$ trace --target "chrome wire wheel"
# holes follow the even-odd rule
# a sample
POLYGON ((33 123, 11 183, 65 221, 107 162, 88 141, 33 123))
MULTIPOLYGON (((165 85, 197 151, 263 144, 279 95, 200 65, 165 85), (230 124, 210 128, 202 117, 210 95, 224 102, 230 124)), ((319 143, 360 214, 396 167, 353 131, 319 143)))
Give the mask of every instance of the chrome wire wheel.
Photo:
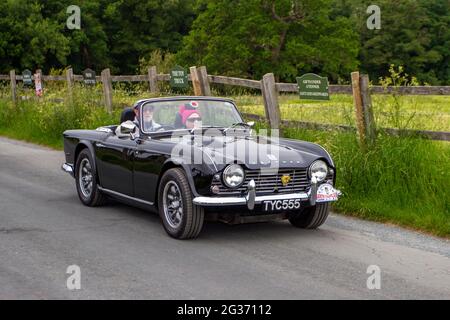
POLYGON ((82 193, 85 198, 89 198, 91 196, 93 189, 93 179, 92 168, 89 159, 85 158, 81 162, 79 166, 79 186, 82 193))
POLYGON ((175 229, 179 227, 182 221, 183 215, 183 201, 181 193, 179 188, 177 184, 173 181, 169 181, 165 186, 163 192, 163 206, 165 217, 167 222, 171 227, 175 229))

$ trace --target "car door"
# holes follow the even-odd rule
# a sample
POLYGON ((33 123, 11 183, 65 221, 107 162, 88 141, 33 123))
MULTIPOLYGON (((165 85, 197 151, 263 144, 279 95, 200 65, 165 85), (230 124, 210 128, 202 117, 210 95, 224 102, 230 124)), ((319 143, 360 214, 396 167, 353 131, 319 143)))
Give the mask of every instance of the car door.
POLYGON ((157 199, 157 185, 160 173, 167 157, 167 152, 165 143, 159 140, 147 139, 140 141, 138 148, 135 154, 134 163, 134 197, 152 203, 156 203, 157 199))
POLYGON ((98 174, 100 183, 103 188, 133 197, 133 179, 134 155, 137 149, 137 143, 129 137, 122 137, 120 138, 115 135, 111 135, 105 140, 100 142, 96 142, 94 146, 96 153, 98 174))

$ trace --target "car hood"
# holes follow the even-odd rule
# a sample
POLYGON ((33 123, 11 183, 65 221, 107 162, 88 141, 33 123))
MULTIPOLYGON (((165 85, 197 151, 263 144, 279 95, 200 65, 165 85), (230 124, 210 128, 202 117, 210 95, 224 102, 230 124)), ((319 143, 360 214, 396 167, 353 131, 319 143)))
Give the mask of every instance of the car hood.
POLYGON ((272 139, 267 137, 257 136, 221 136, 188 136, 180 137, 176 144, 183 147, 190 148, 194 147, 197 153, 204 154, 203 159, 214 164, 217 170, 222 170, 227 164, 234 163, 239 163, 245 166, 250 170, 263 168, 306 168, 314 161, 320 158, 327 158, 327 155, 322 148, 314 144, 303 141, 284 139, 272 139))

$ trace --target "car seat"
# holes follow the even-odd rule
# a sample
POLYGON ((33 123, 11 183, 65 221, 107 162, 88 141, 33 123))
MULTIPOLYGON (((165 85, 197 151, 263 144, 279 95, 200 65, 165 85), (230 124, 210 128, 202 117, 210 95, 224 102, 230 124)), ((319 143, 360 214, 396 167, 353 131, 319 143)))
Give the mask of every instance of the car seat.
POLYGON ((134 109, 129 107, 130 108, 126 108, 122 111, 120 119, 120 124, 127 121, 134 121, 135 117, 134 109))

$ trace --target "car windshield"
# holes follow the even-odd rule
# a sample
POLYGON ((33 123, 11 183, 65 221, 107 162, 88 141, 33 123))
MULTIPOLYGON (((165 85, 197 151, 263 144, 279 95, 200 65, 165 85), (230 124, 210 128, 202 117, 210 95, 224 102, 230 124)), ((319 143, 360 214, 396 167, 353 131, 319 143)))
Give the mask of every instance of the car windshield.
POLYGON ((186 100, 161 101, 144 103, 142 107, 142 130, 146 133, 184 129, 207 128, 211 127, 226 128, 243 121, 234 104, 230 102, 217 100, 186 100))

